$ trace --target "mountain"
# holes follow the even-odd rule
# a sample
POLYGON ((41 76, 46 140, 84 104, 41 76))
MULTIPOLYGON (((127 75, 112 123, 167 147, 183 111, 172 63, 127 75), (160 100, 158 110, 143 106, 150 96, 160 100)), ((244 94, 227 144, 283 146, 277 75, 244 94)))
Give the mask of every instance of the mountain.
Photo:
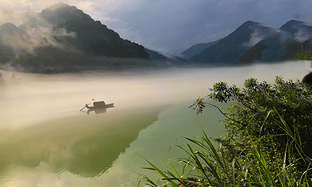
POLYGON ((304 22, 296 20, 291 20, 289 21, 280 27, 281 32, 282 31, 287 32, 290 37, 294 37, 296 39, 300 40, 300 37, 311 37, 312 27, 308 25, 304 22))
POLYGON ((252 46, 256 44, 261 39, 266 37, 271 34, 273 28, 266 27, 256 22, 251 21, 247 21, 239 27, 233 32, 225 38, 221 39, 215 44, 205 49, 200 53, 190 58, 190 61, 194 63, 210 64, 227 65, 233 64, 233 62, 237 62, 242 55, 252 46))
POLYGON ((53 29, 56 30, 66 29, 67 33, 75 33, 75 37, 67 37, 65 41, 59 40, 63 43, 69 44, 75 47, 88 54, 95 55, 103 55, 109 57, 115 57, 138 58, 149 59, 149 56, 144 49, 144 47, 135 43, 122 39, 117 33, 110 29, 109 29, 98 21, 94 21, 91 17, 75 7, 62 3, 60 3, 43 10, 40 14, 41 17, 49 23, 53 25, 53 29))
POLYGON ((181 53, 181 57, 188 60, 195 55, 199 54, 204 50, 209 47, 217 43, 217 41, 213 41, 215 42, 201 43, 197 44, 192 46, 183 52, 181 53))
POLYGON ((295 20, 290 20, 274 32, 271 36, 266 38, 261 41, 256 45, 252 47, 240 58, 240 62, 245 63, 247 62, 258 61, 266 62, 292 60, 295 59, 297 54, 305 50, 309 50, 312 46, 311 42, 312 32, 312 26, 307 25, 303 22, 295 20))
POLYGON ((5 63, 7 63, 11 61, 15 58, 15 54, 12 48, 5 44, 5 40, 10 36, 10 34, 18 33, 18 30, 16 26, 12 24, 8 23, 1 25, 0 26, 0 62, 5 63))
POLYGON ((65 72, 83 69, 117 69, 166 66, 179 62, 179 58, 159 57, 163 55, 156 52, 148 51, 141 45, 121 38, 118 33, 108 28, 100 22, 92 19, 91 17, 75 7, 63 3, 59 3, 43 10, 39 13, 29 13, 25 14, 26 21, 18 27, 10 23, 0 25, 0 65, 9 63, 13 67, 22 71, 30 72, 45 73, 65 72))
POLYGON ((151 49, 146 49, 147 53, 148 53, 150 58, 153 60, 163 62, 170 64, 179 65, 183 65, 187 63, 187 61, 180 57, 168 54, 169 55, 164 55, 156 51, 150 50, 151 49))
MULTIPOLYGON (((312 48, 312 27, 301 21, 295 20, 290 20, 279 28, 272 28, 264 26, 261 24, 256 22, 248 21, 243 24, 228 36, 219 40, 202 51, 198 54, 196 54, 189 59, 193 64, 224 65, 234 65, 247 64, 255 61, 262 62, 284 61, 296 59, 297 54, 301 52, 312 48)), ((191 51, 195 46, 185 51, 191 51)), ((200 43, 198 46, 202 46, 200 43)))

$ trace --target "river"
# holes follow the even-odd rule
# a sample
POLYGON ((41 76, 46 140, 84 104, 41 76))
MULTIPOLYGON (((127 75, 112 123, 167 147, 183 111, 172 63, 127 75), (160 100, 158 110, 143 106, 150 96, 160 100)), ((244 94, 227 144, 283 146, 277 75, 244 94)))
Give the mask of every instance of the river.
POLYGON ((193 110, 188 108, 198 96, 205 96, 213 84, 219 81, 224 81, 241 86, 246 78, 254 77, 261 81, 265 80, 272 83, 277 75, 281 75, 286 79, 301 79, 308 71, 307 65, 303 62, 285 62, 271 65, 267 64, 242 67, 220 68, 201 68, 183 69, 179 68, 157 71, 105 72, 89 72, 78 74, 44 75, 20 73, 1 71, 5 81, 5 86, 0 87, 0 120, 0 186, 115 186, 137 186, 136 181, 140 173, 147 174, 153 178, 158 178, 155 174, 141 168, 149 165, 139 155, 160 166, 160 160, 166 163, 168 159, 184 154, 174 145, 186 143, 183 137, 193 137, 201 135, 200 124, 210 137, 220 137, 225 131, 220 121, 224 117, 214 108, 207 107, 202 115, 197 115, 193 110), (109 108, 105 113, 97 114, 93 112, 79 111, 85 104, 92 103, 92 99, 115 104, 115 108, 109 108))

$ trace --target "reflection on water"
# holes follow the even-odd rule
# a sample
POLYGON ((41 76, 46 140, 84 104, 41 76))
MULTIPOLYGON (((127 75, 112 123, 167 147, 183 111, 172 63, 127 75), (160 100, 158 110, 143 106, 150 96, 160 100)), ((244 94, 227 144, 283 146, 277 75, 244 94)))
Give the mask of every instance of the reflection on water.
POLYGON ((93 106, 89 106, 87 103, 82 109, 79 110, 82 111, 83 111, 83 109, 87 108, 87 113, 89 116, 90 112, 94 111, 95 114, 99 114, 106 113, 106 110, 110 108, 115 108, 114 103, 107 104, 106 105, 104 101, 100 101, 96 102, 93 102, 93 106))
MULTIPOLYGON (((106 179, 102 181, 104 186, 124 186, 135 187, 137 178, 139 177, 134 171, 148 175, 152 179, 159 180, 159 175, 154 172, 150 172, 142 168, 145 167, 150 167, 145 160, 138 156, 138 153, 155 164, 157 167, 165 169, 160 161, 164 162, 166 164, 169 159, 176 158, 180 158, 186 153, 175 146, 176 145, 185 145, 185 141, 184 137, 192 138, 196 136, 200 136, 202 132, 200 127, 201 125, 209 137, 217 138, 223 134, 224 128, 219 121, 225 117, 213 107, 207 107, 202 115, 196 115, 196 112, 188 108, 191 102, 181 104, 169 107, 162 111, 159 116, 159 119, 150 126, 140 132, 138 139, 131 143, 130 147, 123 153, 118 158, 114 163, 114 166, 110 168, 106 174, 97 179, 106 179)), ((220 105, 220 107, 225 107, 228 105, 220 105)))
MULTIPOLYGON (((46 128, 33 127, 24 132, 18 131, 11 134, 16 140, 13 139, 4 141, 3 144, 11 144, 15 146, 15 152, 7 152, 4 148, 0 151, 6 153, 4 164, 5 168, 1 174, 0 181, 0 186, 24 186, 28 187, 36 185, 41 186, 103 186, 107 187, 116 186, 124 186, 135 187, 138 176, 134 171, 139 172, 146 172, 141 169, 148 165, 138 154, 144 156, 160 167, 160 160, 165 161, 175 156, 181 156, 181 152, 177 151, 173 146, 169 152, 169 147, 177 144, 183 143, 183 136, 188 137, 193 137, 202 134, 199 125, 200 123, 210 137, 217 137, 223 133, 223 126, 218 122, 223 116, 216 110, 211 108, 205 111, 207 114, 197 116, 194 111, 188 109, 190 102, 177 106, 162 108, 162 112, 158 115, 158 110, 145 110, 133 112, 128 111, 128 115, 112 116, 104 121, 95 118, 88 123, 84 123, 91 119, 87 116, 76 119, 64 119, 43 124, 46 128), (110 127, 106 127, 107 124, 101 122, 109 122, 110 127), (33 139, 26 138, 28 133, 33 139), (148 126, 142 124, 146 123, 152 124, 148 126), (155 115, 158 116, 155 120, 155 115), (21 143, 22 140, 25 144, 21 143)), ((155 178, 152 173, 148 176, 155 178)))
POLYGON ((91 111, 92 113, 94 111, 95 114, 101 114, 106 113, 106 108, 101 108, 103 109, 88 109, 87 114, 89 115, 91 111))
POLYGON ((131 109, 177 103, 188 100, 193 100, 199 96, 206 95, 208 88, 212 86, 214 82, 225 81, 231 84, 242 85, 244 79, 251 77, 272 82, 276 75, 282 75, 287 79, 301 79, 308 71, 302 63, 297 62, 269 65, 259 65, 237 68, 223 68, 170 70, 161 72, 150 72, 137 74, 131 73, 108 74, 108 73, 65 75, 50 75, 18 74, 19 81, 12 79, 10 72, 1 72, 5 81, 5 88, 1 90, 0 101, 2 105, 0 108, 0 119, 5 122, 0 128, 20 128, 41 121, 67 116, 75 116, 84 104, 89 102, 93 98, 118 105, 118 109, 131 109))
POLYGON ((11 72, 1 72, 5 81, 4 87, 0 87, 0 181, 0 186, 130 186, 136 186, 136 175, 132 171, 139 171, 147 164, 137 154, 137 152, 157 164, 159 160, 165 161, 169 158, 182 155, 167 152, 169 147, 175 145, 179 136, 191 137, 200 135, 199 123, 204 126, 206 132, 209 136, 216 137, 223 133, 223 129, 218 122, 223 116, 213 108, 207 108, 205 115, 196 116, 194 112, 187 108, 197 97, 206 95, 213 83, 223 81, 240 86, 246 78, 252 77, 273 82, 276 75, 282 75, 286 79, 301 79, 308 71, 299 61, 281 64, 269 65, 260 65, 237 68, 221 68, 182 70, 170 70, 156 73, 152 72, 135 74, 131 73, 107 74, 46 75, 24 74, 18 73, 13 80, 11 72), (89 116, 79 110, 85 103, 89 103, 93 97, 109 103, 114 102, 117 107, 112 110, 89 111, 89 116), (179 105, 184 102, 188 104, 179 105))
POLYGON ((47 163, 52 171, 56 173, 67 171, 85 177, 93 177, 100 174, 109 168, 120 153, 125 151, 129 144, 136 139, 141 129, 145 128, 150 124, 157 120, 159 111, 155 109, 153 110, 148 110, 136 113, 125 111, 101 118, 78 117, 55 120, 28 127, 21 130, 10 130, 2 131, 2 135, 0 141, 0 152, 1 156, 0 163, 1 168, 0 173, 5 171, 14 165, 19 167, 36 168, 42 163, 47 163))

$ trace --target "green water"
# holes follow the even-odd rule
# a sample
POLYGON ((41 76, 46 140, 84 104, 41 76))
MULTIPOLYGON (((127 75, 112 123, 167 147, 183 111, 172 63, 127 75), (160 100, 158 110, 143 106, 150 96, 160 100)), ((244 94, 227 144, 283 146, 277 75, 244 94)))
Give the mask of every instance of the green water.
POLYGON ((137 186, 137 173, 143 173, 155 179, 160 177, 154 173, 141 168, 149 165, 138 154, 159 166, 170 158, 183 156, 183 152, 174 145, 186 144, 183 137, 193 137, 201 135, 200 123, 209 137, 218 137, 224 133, 224 129, 220 122, 223 117, 214 107, 207 107, 203 115, 196 115, 195 111, 188 108, 197 97, 206 95, 213 83, 224 81, 241 86, 246 78, 253 77, 273 83, 276 75, 282 75, 286 79, 301 79, 308 71, 303 65, 297 62, 288 63, 271 65, 259 65, 237 68, 181 69, 158 72, 107 74, 100 73, 96 74, 54 75, 16 74, 16 79, 12 80, 10 72, 1 72, 6 82, 5 86, 0 88, 0 160, 0 186, 19 187, 55 186, 68 187, 102 186, 107 187, 132 187, 137 186), (92 102, 92 98, 104 100, 108 103, 114 102, 116 107, 102 114, 87 113, 78 111, 87 103, 92 102))
POLYGON ((184 137, 188 137, 192 138, 201 134, 200 124, 210 137, 220 137, 224 132, 224 128, 219 120, 224 118, 219 112, 212 108, 205 110, 205 114, 197 116, 194 111, 187 108, 187 104, 170 107, 160 113, 159 120, 155 122, 150 126, 140 132, 138 139, 131 143, 130 147, 125 151, 127 152, 121 154, 115 162, 113 167, 109 169, 107 175, 103 175, 104 182, 105 186, 135 186, 138 176, 130 171, 134 171, 145 174, 152 178, 156 179, 160 178, 158 174, 142 169, 142 167, 150 167, 138 154, 142 155, 144 157, 160 168, 164 168, 160 161, 166 163, 169 159, 185 155, 183 151, 182 151, 174 145, 181 145, 186 143, 184 137))
POLYGON ((201 134, 199 124, 201 124, 210 136, 217 137, 223 133, 223 127, 217 121, 223 117, 213 108, 205 115, 196 115, 194 111, 188 108, 189 102, 185 104, 133 111, 122 111, 106 113, 101 116, 83 116, 49 121, 20 129, 2 131, 0 141, 1 165, 0 176, 0 186, 136 186, 136 180, 139 176, 134 172, 147 173, 141 168, 147 165, 138 153, 158 165, 160 160, 165 162, 170 158, 182 154, 173 147, 169 152, 170 147, 185 141, 180 136, 193 137, 201 134))

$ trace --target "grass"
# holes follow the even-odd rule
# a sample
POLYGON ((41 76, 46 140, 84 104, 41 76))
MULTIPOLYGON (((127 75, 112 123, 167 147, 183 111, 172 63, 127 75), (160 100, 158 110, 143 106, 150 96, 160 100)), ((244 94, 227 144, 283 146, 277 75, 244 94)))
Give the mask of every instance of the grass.
MULTIPOLYGON (((202 137, 198 139, 185 138, 186 142, 185 146, 178 146, 180 150, 187 153, 187 157, 174 160, 183 166, 179 171, 171 160, 166 164, 163 163, 163 170, 157 167, 145 158, 150 167, 144 168, 156 172, 160 175, 160 179, 156 181, 152 181, 148 176, 141 174, 141 178, 138 179, 138 186, 143 185, 147 186, 186 187, 214 186, 218 187, 241 186, 245 187, 249 186, 274 187, 285 187, 289 186, 294 187, 308 187, 312 185, 311 172, 311 159, 304 154, 302 146, 300 134, 296 128, 291 128, 277 111, 272 110, 267 115, 276 114, 280 117, 274 122, 285 132, 277 136, 287 136, 291 141, 288 142, 283 152, 275 152, 272 156, 272 151, 268 152, 262 145, 263 141, 269 142, 269 139, 254 139, 249 135, 247 129, 246 131, 248 139, 244 142, 248 142, 243 147, 237 143, 233 143, 231 148, 219 142, 219 147, 215 148, 203 129, 202 130, 202 137), (298 169, 298 164, 303 162, 307 164, 307 168, 303 171, 298 169), (232 152, 233 149, 235 154, 228 154, 232 152)), ((274 147, 269 147, 274 150, 274 147)))

